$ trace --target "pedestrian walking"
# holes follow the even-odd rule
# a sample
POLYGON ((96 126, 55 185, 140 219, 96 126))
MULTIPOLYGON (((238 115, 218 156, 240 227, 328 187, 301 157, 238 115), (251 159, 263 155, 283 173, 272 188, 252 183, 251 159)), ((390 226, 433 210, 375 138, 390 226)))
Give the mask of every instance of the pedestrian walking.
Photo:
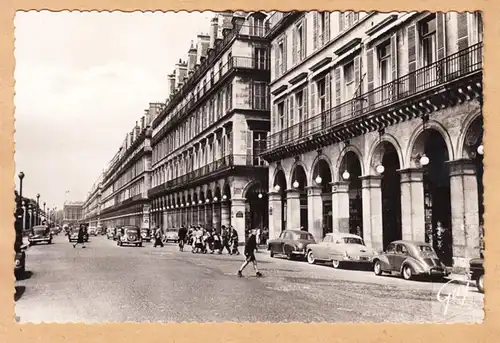
POLYGON ((182 253, 184 246, 185 242, 187 233, 187 229, 183 226, 181 226, 178 232, 179 245, 179 249, 182 253))
POLYGON ((157 246, 164 247, 164 245, 162 241, 162 237, 161 230, 159 227, 157 227, 154 234, 155 242, 153 247, 156 248, 157 246))
POLYGON ((238 276, 241 277, 243 276, 242 272, 251 261, 254 269, 256 273, 258 277, 262 276, 258 269, 256 258, 254 253, 257 247, 256 234, 256 230, 252 230, 252 231, 245 245, 244 256, 245 254, 245 262, 243 263, 238 271, 238 276))
POLYGON ((73 246, 75 249, 78 244, 82 244, 82 248, 85 248, 85 241, 84 239, 85 233, 83 225, 84 224, 80 225, 78 233, 77 241, 73 246))
POLYGON ((258 230, 257 228, 256 237, 256 249, 258 252, 258 248, 261 243, 261 232, 260 227, 258 230))
POLYGON ((231 228, 230 230, 231 248, 231 254, 239 255, 238 245, 239 243, 239 238, 237 230, 235 228, 231 228))
POLYGON ((219 250, 219 254, 221 254, 223 252, 224 248, 228 251, 229 254, 231 254, 231 251, 229 243, 230 239, 230 234, 228 228, 227 229, 225 225, 222 225, 221 228, 221 240, 222 238, 221 246, 219 250))

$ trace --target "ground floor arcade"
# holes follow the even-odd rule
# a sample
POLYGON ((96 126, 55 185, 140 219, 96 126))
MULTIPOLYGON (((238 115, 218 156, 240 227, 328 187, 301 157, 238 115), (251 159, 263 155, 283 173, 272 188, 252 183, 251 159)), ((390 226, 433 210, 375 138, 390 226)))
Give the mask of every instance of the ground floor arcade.
POLYGON ((242 244, 250 229, 263 229, 268 227, 268 217, 267 210, 268 206, 267 185, 267 179, 254 174, 245 176, 231 176, 204 184, 195 186, 186 184, 184 189, 156 196, 151 200, 153 225, 157 225, 165 229, 173 228, 177 229, 181 226, 199 225, 219 232, 222 226, 234 227, 237 231, 242 244))
POLYGON ((277 237, 282 229, 302 229, 310 232, 319 240, 328 232, 336 231, 356 233, 363 237, 367 245, 381 252, 391 241, 399 239, 416 240, 430 242, 447 265, 465 267, 469 258, 479 256, 483 233, 483 147, 482 143, 483 127, 480 103, 474 100, 434 112, 430 115, 389 126, 378 132, 371 132, 344 142, 312 150, 293 157, 286 157, 269 165, 269 212, 270 238, 277 237))

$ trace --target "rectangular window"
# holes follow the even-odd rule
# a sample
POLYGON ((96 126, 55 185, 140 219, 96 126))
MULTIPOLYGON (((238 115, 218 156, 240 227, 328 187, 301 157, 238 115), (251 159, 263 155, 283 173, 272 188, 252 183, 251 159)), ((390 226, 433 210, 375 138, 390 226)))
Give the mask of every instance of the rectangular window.
POLYGON ((426 66, 431 64, 436 61, 436 18, 435 14, 428 17, 424 20, 419 23, 419 27, 420 37, 422 49, 422 66, 426 66))
POLYGON ((380 79, 380 85, 385 85, 391 81, 391 71, 390 64, 391 52, 390 47, 391 49, 390 41, 380 44, 377 49, 379 61, 380 79))
POLYGON ((326 105, 326 86, 324 77, 323 79, 317 81, 317 89, 318 99, 319 113, 321 113, 327 110, 326 105))
POLYGON ((255 48, 254 54, 255 62, 254 60, 255 65, 254 65, 256 69, 261 70, 266 70, 267 68, 267 53, 265 48, 255 48))
POLYGON ((282 40, 278 45, 278 65, 277 76, 281 76, 284 72, 284 53, 285 55, 284 48, 284 43, 282 40))
POLYGON ((355 85, 354 84, 354 62, 350 62, 345 65, 344 66, 344 79, 345 89, 344 100, 347 100, 352 98, 354 94, 355 85))
POLYGON ((266 164, 266 163, 263 159, 259 157, 260 154, 266 150, 266 146, 267 132, 262 131, 253 131, 253 165, 259 165, 261 166, 266 164))
POLYGON ((302 50, 305 48, 304 41, 304 27, 302 22, 301 24, 297 26, 296 33, 297 46, 296 55, 296 61, 302 61, 303 57, 304 55, 305 57, 305 52, 302 50))
POLYGON ((279 130, 284 130, 285 128, 285 122, 286 118, 285 113, 284 102, 282 102, 277 105, 278 110, 279 126, 279 130))
POLYGON ((318 12, 319 20, 319 33, 318 40, 319 46, 323 46, 325 43, 326 38, 327 22, 326 15, 329 15, 329 12, 318 12))
POLYGON ((267 94, 268 89, 267 86, 266 82, 255 82, 254 85, 254 109, 259 110, 264 110, 268 109, 267 102, 268 97, 267 94))

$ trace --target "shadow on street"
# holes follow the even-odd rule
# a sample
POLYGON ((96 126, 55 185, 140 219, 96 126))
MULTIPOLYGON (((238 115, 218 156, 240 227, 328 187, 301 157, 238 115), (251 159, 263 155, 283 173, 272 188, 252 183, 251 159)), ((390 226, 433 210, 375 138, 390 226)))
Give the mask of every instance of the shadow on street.
POLYGON ((16 302, 21 298, 24 293, 26 289, 26 287, 24 286, 15 286, 15 290, 14 299, 16 302))

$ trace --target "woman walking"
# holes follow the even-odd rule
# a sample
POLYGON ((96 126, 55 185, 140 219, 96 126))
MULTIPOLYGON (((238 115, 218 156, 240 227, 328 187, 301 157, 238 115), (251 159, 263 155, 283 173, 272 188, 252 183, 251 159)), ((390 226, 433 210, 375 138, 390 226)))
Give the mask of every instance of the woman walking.
POLYGON ((80 225, 78 233, 78 235, 77 241, 73 246, 75 249, 77 244, 82 244, 82 248, 85 248, 84 235, 85 232, 84 231, 83 225, 80 225))

